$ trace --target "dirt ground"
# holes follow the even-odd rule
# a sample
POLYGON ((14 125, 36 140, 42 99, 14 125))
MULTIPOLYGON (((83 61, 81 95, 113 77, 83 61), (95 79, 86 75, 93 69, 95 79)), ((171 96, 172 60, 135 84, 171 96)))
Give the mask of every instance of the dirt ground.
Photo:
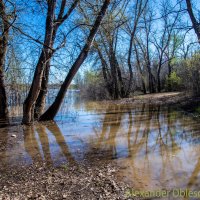
POLYGON ((13 199, 17 200, 34 199, 55 199, 53 200, 60 199, 80 200, 107 199, 111 200, 114 199, 126 199, 125 194, 128 186, 123 183, 118 181, 115 176, 116 171, 115 167, 108 164, 100 162, 102 163, 97 162, 93 165, 82 164, 70 166, 71 165, 64 165, 56 168, 47 166, 44 164, 32 165, 27 167, 23 166, 19 168, 12 169, 1 172, 0 179, 0 199, 4 199, 9 200, 13 199))
POLYGON ((146 103, 156 105, 173 105, 177 104, 181 105, 192 102, 197 101, 199 101, 199 98, 193 98, 191 95, 184 92, 167 92, 163 93, 150 94, 142 95, 137 95, 131 98, 126 98, 114 101, 114 103, 118 104, 122 104, 131 103, 136 104, 141 103, 139 104, 146 103))

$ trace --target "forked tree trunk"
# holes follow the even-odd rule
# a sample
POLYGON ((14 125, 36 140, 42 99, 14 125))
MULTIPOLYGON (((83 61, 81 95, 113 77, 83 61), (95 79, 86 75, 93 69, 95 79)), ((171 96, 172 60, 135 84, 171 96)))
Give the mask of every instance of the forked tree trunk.
POLYGON ((34 120, 34 114, 35 104, 39 94, 41 88, 42 78, 45 69, 46 63, 50 58, 49 56, 52 51, 49 47, 53 46, 52 45, 52 39, 54 27, 54 21, 56 4, 56 0, 52 0, 48 1, 48 8, 46 22, 45 37, 43 49, 37 64, 34 76, 30 90, 28 95, 24 103, 23 108, 23 118, 22 123, 25 124, 29 124, 33 122, 34 120))
MULTIPOLYGON (((51 59, 54 53, 55 53, 55 49, 53 53, 52 51, 49 55, 49 59, 46 63, 45 69, 43 73, 43 75, 40 92, 37 99, 35 106, 34 113, 34 117, 37 121, 43 113, 45 108, 46 98, 46 97, 48 90, 48 82, 49 78, 50 66, 51 59)), ((78 4, 80 0, 74 0, 67 12, 68 13, 64 14, 65 8, 67 3, 66 0, 62 0, 60 7, 60 10, 57 18, 56 21, 55 19, 56 23, 54 27, 52 36, 51 40, 51 44, 50 48, 53 48, 54 43, 56 38, 57 32, 60 26, 67 20, 74 10, 78 4)), ((63 45, 62 43, 61 48, 63 45)))
POLYGON ((89 51, 91 47, 96 34, 104 16, 108 7, 110 3, 110 0, 105 0, 100 12, 99 12, 95 22, 92 28, 88 37, 85 45, 80 53, 78 57, 72 66, 65 80, 61 86, 61 87, 55 100, 53 103, 45 113, 41 116, 40 121, 42 121, 53 120, 59 110, 60 107, 62 103, 68 88, 73 78, 76 74, 78 70, 87 57, 89 51))

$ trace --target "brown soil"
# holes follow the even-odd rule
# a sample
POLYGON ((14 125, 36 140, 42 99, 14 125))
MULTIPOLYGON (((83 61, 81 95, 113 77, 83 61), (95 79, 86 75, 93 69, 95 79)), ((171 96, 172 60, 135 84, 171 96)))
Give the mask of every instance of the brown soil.
POLYGON ((106 161, 97 159, 90 164, 82 163, 70 165, 66 164, 59 167, 48 166, 44 163, 40 163, 29 166, 19 166, 14 168, 6 169, 1 168, 0 173, 0 199, 4 199, 8 200, 13 199, 17 200, 34 199, 48 199, 46 200, 54 199, 52 200, 61 199, 79 200, 108 199, 110 200, 119 199, 121 200, 126 199, 125 194, 128 188, 126 184, 116 179, 117 168, 106 161))
POLYGON ((183 92, 167 92, 163 93, 149 94, 143 95, 139 95, 135 96, 132 98, 127 98, 114 101, 114 103, 119 104, 124 104, 128 103, 139 104, 146 103, 156 105, 168 105, 183 104, 187 103, 193 101, 191 102, 198 100, 199 102, 199 99, 195 99, 190 95, 192 94, 187 94, 183 92))

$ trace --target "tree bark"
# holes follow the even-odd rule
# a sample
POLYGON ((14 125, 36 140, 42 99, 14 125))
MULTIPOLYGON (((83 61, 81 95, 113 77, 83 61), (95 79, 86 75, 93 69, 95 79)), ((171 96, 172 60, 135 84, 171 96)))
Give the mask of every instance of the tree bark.
POLYGON ((131 32, 131 37, 129 46, 128 57, 128 64, 130 76, 128 86, 126 93, 126 96, 130 96, 129 95, 131 91, 131 87, 133 80, 133 73, 131 61, 132 50, 133 46, 133 42, 135 34, 136 29, 136 27, 132 33, 131 32))
POLYGON ((46 97, 48 90, 48 82, 49 78, 50 64, 50 60, 49 60, 46 65, 44 73, 42 80, 41 89, 35 105, 34 115, 34 119, 38 120, 40 116, 41 116, 44 111, 46 104, 46 97))
MULTIPOLYGON (((161 92, 161 80, 160 75, 162 64, 161 62, 163 61, 160 59, 158 67, 157 76, 157 91, 160 92, 161 92)), ((161 58, 162 58, 162 57, 161 56, 161 58)))
POLYGON ((98 54, 101 61, 103 76, 106 84, 106 88, 108 92, 111 97, 113 96, 113 92, 111 84, 111 79, 110 74, 107 68, 108 68, 107 64, 104 58, 103 57, 103 56, 99 48, 97 47, 98 54))
POLYGON ((34 114, 35 104, 39 94, 41 88, 42 78, 45 69, 46 63, 50 58, 49 56, 52 51, 51 47, 52 45, 52 39, 54 27, 54 21, 56 4, 56 0, 49 0, 48 3, 48 8, 46 22, 45 34, 45 38, 43 47, 42 52, 38 61, 35 72, 31 87, 28 95, 24 103, 23 108, 23 118, 22 123, 25 124, 29 124, 33 122, 34 120, 34 114))
POLYGON ((135 42, 134 44, 134 48, 136 56, 137 65, 137 69, 139 73, 142 85, 142 90, 145 95, 146 93, 146 88, 144 79, 142 71, 141 66, 139 55, 135 42))
POLYGON ((45 113, 41 116, 40 120, 42 121, 53 120, 59 110, 68 88, 73 78, 76 74, 78 70, 87 57, 89 51, 91 47, 96 34, 102 21, 108 7, 110 3, 110 0, 105 0, 100 12, 99 12, 95 22, 92 28, 88 37, 85 45, 80 53, 78 57, 72 66, 65 80, 62 85, 54 102, 45 113))
POLYGON ((198 40, 199 44, 200 42, 200 21, 199 23, 195 17, 194 13, 193 12, 191 1, 192 0, 186 0, 188 14, 189 14, 193 27, 194 30, 197 36, 198 40))
MULTIPOLYGON (((51 52, 49 56, 49 61, 47 61, 43 75, 40 92, 37 99, 35 106, 34 113, 34 117, 37 121, 39 118, 42 114, 44 112, 46 100, 46 96, 48 91, 48 84, 50 68, 50 60, 55 52, 56 51, 52 52, 51 52)), ((67 13, 64 16, 64 12, 66 5, 66 0, 62 0, 61 4, 60 9, 57 20, 55 20, 56 24, 55 24, 51 40, 51 44, 50 48, 54 48, 53 47, 56 37, 57 32, 59 28, 68 18, 76 7, 78 3, 81 0, 75 0, 72 4, 67 13)))
POLYGON ((1 125, 5 125, 9 124, 9 120, 8 105, 6 91, 4 74, 5 64, 5 59, 7 50, 9 33, 9 27, 10 29, 8 18, 5 10, 6 10, 5 6, 2 0, 0 0, 0 17, 2 21, 2 34, 0 37, 0 115, 1 125))
MULTIPOLYGON (((170 61, 168 63, 168 78, 170 78, 172 71, 172 67, 170 61)), ((172 85, 170 80, 168 83, 168 91, 171 92, 172 90, 172 85)))
MULTIPOLYGON (((126 92, 126 96, 127 98, 130 94, 131 90, 131 86, 133 82, 133 72, 131 62, 132 50, 133 46, 133 42, 137 28, 139 20, 143 12, 147 5, 148 1, 149 0, 145 0, 147 1, 145 3, 143 7, 142 4, 143 6, 143 1, 139 1, 137 0, 136 2, 135 19, 133 30, 132 30, 130 39, 128 55, 128 64, 130 76, 128 86, 128 88, 126 92)), ((145 88, 145 92, 146 94, 146 90, 145 88)), ((144 84, 143 85, 144 87, 144 84)))

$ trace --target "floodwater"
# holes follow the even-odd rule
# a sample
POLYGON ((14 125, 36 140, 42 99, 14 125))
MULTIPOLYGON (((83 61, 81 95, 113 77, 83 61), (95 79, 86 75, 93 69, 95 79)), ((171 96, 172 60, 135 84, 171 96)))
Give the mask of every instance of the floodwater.
POLYGON ((1 137, 5 137, 8 141, 15 140, 14 145, 8 145, 0 153, 1 165, 6 166, 14 166, 23 163, 28 165, 40 160, 52 165, 57 166, 67 162, 79 162, 86 158, 88 153, 91 153, 95 149, 101 152, 107 152, 104 158, 116 163, 120 167, 119 178, 130 184, 136 189, 152 190, 159 189, 185 188, 192 189, 200 189, 200 125, 199 120, 185 114, 181 111, 175 108, 154 106, 145 104, 139 105, 118 105, 101 102, 86 102, 82 101, 78 98, 69 98, 62 107, 56 119, 56 123, 47 125, 39 124, 33 127, 24 127, 18 126, 5 129, 0 129, 1 137), (11 136, 16 133, 16 138, 11 136))

